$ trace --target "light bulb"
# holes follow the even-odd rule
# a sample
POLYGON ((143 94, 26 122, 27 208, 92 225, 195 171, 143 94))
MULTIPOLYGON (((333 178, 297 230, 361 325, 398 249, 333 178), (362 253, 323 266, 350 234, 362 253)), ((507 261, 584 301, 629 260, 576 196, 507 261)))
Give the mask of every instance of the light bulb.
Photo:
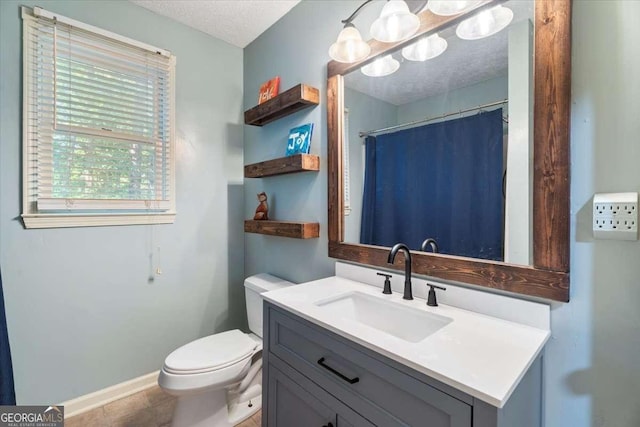
POLYGON ((391 55, 387 55, 377 59, 371 63, 366 65, 361 68, 361 72, 366 75, 370 77, 380 77, 389 75, 393 73, 398 70, 400 65, 398 61, 394 59, 391 55))
POLYGON ((410 12, 406 3, 402 0, 391 0, 386 3, 381 12, 379 18, 372 23, 370 30, 372 37, 377 40, 383 42, 395 42, 406 39, 413 35, 418 30, 420 23, 418 16, 410 12))
POLYGON ((484 38, 495 34, 508 26, 513 18, 513 11, 509 8, 499 5, 495 7, 484 11, 471 17, 460 23, 456 29, 457 36, 466 40, 474 40, 484 38))
POLYGON ((479 0, 429 0, 427 4, 427 8, 433 13, 437 15, 445 16, 449 16, 458 14, 469 10, 477 5, 482 2, 479 0))
POLYGON ((486 10, 478 14, 477 23, 478 21, 478 33, 483 36, 489 34, 494 27, 496 23, 493 15, 490 10, 486 10))
POLYGON ((402 49, 402 54, 405 59, 413 61, 424 61, 435 58, 444 52, 448 45, 447 41, 439 36, 438 34, 434 34, 427 37, 423 37, 415 43, 402 49))
POLYGON ((389 36, 393 39, 397 39, 400 35, 399 18, 395 15, 388 17, 387 25, 387 29, 389 36))

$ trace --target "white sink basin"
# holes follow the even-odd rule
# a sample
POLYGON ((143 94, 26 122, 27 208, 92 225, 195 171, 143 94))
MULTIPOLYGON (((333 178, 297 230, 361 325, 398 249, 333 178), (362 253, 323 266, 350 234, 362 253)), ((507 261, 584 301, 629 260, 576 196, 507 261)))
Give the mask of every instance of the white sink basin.
POLYGON ((355 291, 316 302, 315 305, 337 317, 355 321, 380 331, 409 342, 418 342, 423 340, 451 322, 451 318, 426 312, 394 302, 360 292, 355 291))

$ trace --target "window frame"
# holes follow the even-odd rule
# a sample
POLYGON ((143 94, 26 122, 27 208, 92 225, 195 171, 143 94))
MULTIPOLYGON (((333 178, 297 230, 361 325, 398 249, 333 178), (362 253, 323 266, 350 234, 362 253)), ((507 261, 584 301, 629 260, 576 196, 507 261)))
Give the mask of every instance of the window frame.
MULTIPOLYGON (((22 152, 22 219, 26 229, 103 226, 161 224, 170 224, 175 221, 176 213, 176 144, 175 131, 176 127, 175 96, 175 75, 176 57, 169 52, 87 24, 38 8, 21 7, 23 25, 23 68, 22 73, 23 85, 22 152), (37 204, 33 201, 34 191, 29 181, 29 163, 32 159, 31 149, 32 143, 29 137, 29 118, 37 106, 31 107, 27 101, 31 93, 33 69, 30 59, 32 52, 28 42, 30 35, 30 25, 25 21, 40 19, 38 15, 48 18, 54 17, 60 22, 113 40, 117 42, 131 45, 168 56, 170 65, 169 76, 169 137, 168 148, 169 158, 166 171, 168 175, 169 208, 165 210, 118 210, 117 204, 121 204, 124 200, 113 200, 113 206, 104 210, 84 211, 69 210, 52 212, 38 211, 37 204)), ((108 205, 110 201, 106 200, 104 204, 108 205)))

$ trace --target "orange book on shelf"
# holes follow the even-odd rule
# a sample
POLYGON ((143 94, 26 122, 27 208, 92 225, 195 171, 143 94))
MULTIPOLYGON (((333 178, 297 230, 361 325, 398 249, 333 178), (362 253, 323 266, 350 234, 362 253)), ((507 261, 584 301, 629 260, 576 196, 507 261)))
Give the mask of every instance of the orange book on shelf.
POLYGON ((277 76, 262 84, 260 88, 258 100, 258 104, 261 104, 276 96, 279 92, 280 78, 281 77, 277 76))

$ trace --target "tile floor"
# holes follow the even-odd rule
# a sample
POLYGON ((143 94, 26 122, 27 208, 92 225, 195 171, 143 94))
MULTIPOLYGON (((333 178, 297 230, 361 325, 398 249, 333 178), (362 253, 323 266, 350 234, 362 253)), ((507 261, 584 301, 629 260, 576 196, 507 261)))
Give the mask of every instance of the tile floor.
MULTIPOLYGON (((151 388, 65 420, 65 427, 170 427, 172 414, 176 403, 176 398, 162 391, 158 386, 151 388)), ((236 427, 261 427, 261 412, 259 412, 236 427)))

